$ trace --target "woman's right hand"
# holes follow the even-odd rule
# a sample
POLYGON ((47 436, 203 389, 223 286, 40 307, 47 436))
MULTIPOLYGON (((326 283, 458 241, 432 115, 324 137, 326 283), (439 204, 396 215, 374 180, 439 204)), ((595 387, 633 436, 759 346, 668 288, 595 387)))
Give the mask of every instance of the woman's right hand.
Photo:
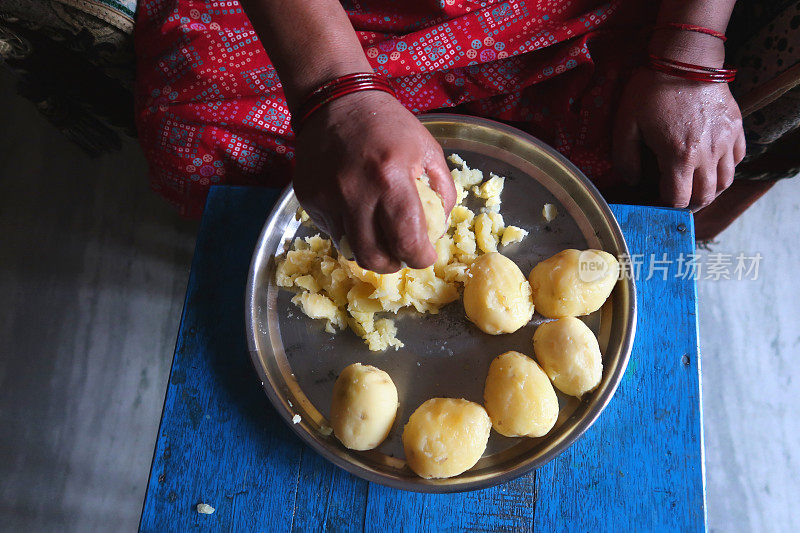
POLYGON ((414 180, 424 173, 428 175, 431 188, 441 196, 446 214, 454 207, 456 195, 453 181, 440 146, 421 123, 391 95, 378 91, 362 91, 335 100, 308 117, 296 139, 296 164, 293 183, 299 201, 317 225, 337 241, 345 234, 360 267, 380 273, 396 272, 403 262, 413 268, 422 268, 432 265, 436 258, 436 253, 427 236, 427 225, 416 189, 414 180))

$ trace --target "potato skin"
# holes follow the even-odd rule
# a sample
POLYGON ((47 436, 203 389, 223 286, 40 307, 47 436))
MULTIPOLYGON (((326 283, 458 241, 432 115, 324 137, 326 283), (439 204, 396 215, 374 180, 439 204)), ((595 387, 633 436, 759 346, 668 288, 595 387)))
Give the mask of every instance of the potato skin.
POLYGON ((596 337, 589 327, 575 317, 567 317, 540 325, 534 333, 533 344, 536 358, 543 369, 559 390, 568 395, 579 397, 595 389, 602 378, 602 357, 596 337))
POLYGON ((546 435, 555 425, 559 411, 558 399, 549 378, 534 360, 523 354, 515 351, 509 351, 495 358, 490 365, 484 388, 484 405, 491 419, 493 428, 499 433, 508 437, 540 437, 546 435))
POLYGON ((495 252, 483 255, 472 263, 469 275, 465 283, 463 297, 464 309, 469 320, 486 333, 494 335, 515 332, 531 320, 534 310, 530 286, 516 264, 505 256, 495 252))
POLYGON ((331 409, 331 425, 335 435, 346 448, 357 450, 367 450, 375 448, 385 439, 392 427, 399 403, 397 390, 389 375, 376 367, 354 363, 341 372, 334 385, 331 409))
POLYGON ((473 467, 479 460, 486 448, 491 428, 491 422, 484 408, 479 404, 462 399, 434 398, 426 401, 414 411, 404 429, 402 437, 407 464, 416 474, 425 479, 454 477, 473 467))
POLYGON ((549 318, 560 318, 568 316, 582 316, 593 312, 600 308, 609 296, 617 281, 619 274, 619 263, 611 254, 598 250, 581 251, 568 248, 537 264, 530 273, 529 280, 536 309, 542 316, 549 318), (604 261, 608 268, 602 273, 594 273, 582 274, 579 270, 587 257, 601 265, 604 261))
POLYGON ((415 182, 418 194, 420 199, 427 224, 427 231, 429 239, 433 245, 446 231, 448 227, 448 223, 442 202, 441 197, 435 192, 421 179, 417 179, 415 182))

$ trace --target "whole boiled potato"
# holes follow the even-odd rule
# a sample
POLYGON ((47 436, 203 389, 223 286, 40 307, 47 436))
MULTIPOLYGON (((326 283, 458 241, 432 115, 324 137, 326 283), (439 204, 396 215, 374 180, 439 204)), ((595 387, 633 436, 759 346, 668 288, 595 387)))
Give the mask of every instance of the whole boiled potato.
POLYGON ((557 396, 548 377, 534 360, 519 352, 509 351, 495 358, 490 365, 484 388, 484 405, 491 419, 494 430, 507 437, 540 437, 548 433, 556 423, 559 411, 557 396))
POLYGON ((597 387, 602 377, 602 357, 596 337, 589 327, 575 317, 566 317, 558 320, 541 324, 534 333, 533 342, 535 355, 540 365, 559 390, 568 395, 579 397, 597 387))
POLYGON ((407 463, 412 470, 421 477, 428 479, 453 477, 462 473, 476 464, 485 450, 491 429, 491 422, 484 408, 478 404, 463 399, 433 398, 425 402, 414 411, 404 429, 402 437, 407 463))
POLYGON ((581 251, 573 249, 566 249, 539 263, 532 269, 529 278, 536 310, 542 315, 549 318, 559 318, 569 316, 581 316, 594 312, 602 306, 615 286, 619 275, 619 264, 616 258, 607 252, 596 250, 581 251))
POLYGON ((481 256, 472 263, 464 288, 463 301, 467 317, 484 332, 494 335, 514 332, 526 324, 531 320, 534 310, 530 287, 523 274, 513 261, 498 253, 492 252, 481 256))
POLYGON ((384 371, 372 366, 356 363, 344 368, 334 385, 331 412, 331 424, 335 435, 347 448, 355 450, 368 450, 377 447, 387 436, 393 424, 399 403, 397 390, 389 375, 384 371))
POLYGON ((422 178, 415 180, 417 190, 426 220, 429 240, 434 243, 444 234, 448 227, 448 223, 447 219, 440 196, 429 187, 427 177, 423 176, 422 178))

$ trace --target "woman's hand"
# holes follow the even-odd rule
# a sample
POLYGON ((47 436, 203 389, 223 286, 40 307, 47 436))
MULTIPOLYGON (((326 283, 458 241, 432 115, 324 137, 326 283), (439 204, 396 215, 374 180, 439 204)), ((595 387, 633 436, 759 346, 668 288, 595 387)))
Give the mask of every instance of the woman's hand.
MULTIPOLYGON (((431 187, 441 196, 445 210, 449 213, 455 201, 454 184, 440 147, 418 120, 393 97, 380 91, 361 91, 337 99, 318 110, 306 120, 296 138, 294 187, 298 198, 316 224, 337 241, 345 234, 360 266, 379 272, 397 271, 403 262, 417 268, 432 265, 437 255, 427 237, 427 227, 414 180, 424 172, 429 176, 431 187)), ((373 72, 359 39, 341 3, 329 0, 280 1, 240 0, 278 74, 290 109, 298 109, 306 96, 326 82, 347 74, 373 72)))
POLYGON ((660 171, 660 194, 665 204, 673 207, 698 209, 708 204, 732 183, 735 167, 745 156, 745 140, 739 108, 726 84, 695 82, 644 69, 634 75, 625 89, 617 116, 613 142, 615 168, 632 184, 641 178, 641 148, 643 143, 655 153, 660 171))
POLYGON ((427 236, 427 226, 414 181, 424 172, 429 176, 431 188, 441 196, 446 213, 450 212, 455 202, 455 188, 441 148, 420 122, 391 95, 377 91, 365 91, 352 94, 333 101, 307 119, 296 139, 296 164, 293 182, 298 199, 317 225, 337 241, 345 234, 358 262, 364 268, 382 273, 397 271, 403 262, 414 268, 425 268, 435 261, 436 253, 427 236))

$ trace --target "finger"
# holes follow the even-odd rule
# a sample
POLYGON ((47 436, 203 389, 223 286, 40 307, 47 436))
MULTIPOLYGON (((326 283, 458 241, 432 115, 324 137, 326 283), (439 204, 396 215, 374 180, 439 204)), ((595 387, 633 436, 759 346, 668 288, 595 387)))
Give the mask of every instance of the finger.
POLYGON ((618 117, 615 123, 613 135, 613 162, 615 170, 620 173, 625 181, 630 184, 636 184, 641 178, 641 138, 640 131, 636 122, 626 116, 625 118, 618 117))
POLYGON ((389 250, 385 245, 388 241, 382 226, 376 215, 375 222, 376 238, 380 248, 390 259, 390 263, 388 267, 388 272, 383 273, 389 273, 396 272, 405 267, 406 265, 394 258, 389 250))
POLYGON ((693 177, 693 183, 689 208, 695 211, 711 203, 716 196, 717 184, 717 166, 709 167, 703 166, 695 169, 693 177))
POLYGON ((666 162, 662 162, 662 158, 658 159, 661 175, 659 184, 661 200, 668 206, 678 208, 686 208, 689 204, 691 198, 694 166, 693 164, 679 161, 675 159, 666 162))
POLYGON ((398 187, 380 203, 377 209, 377 219, 384 237, 384 244, 395 260, 402 261, 412 268, 426 268, 436 261, 436 253, 428 238, 427 231, 427 224, 418 195, 412 185, 408 183, 406 187, 398 187))
POLYGON ((427 163, 425 167, 425 171, 429 178, 430 187, 441 197, 446 216, 449 215, 456 202, 456 192, 453 178, 447 165, 443 154, 440 149, 427 163))
POLYGON ((746 154, 746 140, 744 134, 742 130, 737 138, 733 148, 733 160, 735 165, 738 165, 744 158, 746 154))
POLYGON ((344 224, 344 229, 349 241, 357 263, 363 268, 379 273, 389 273, 398 271, 401 265, 391 257, 388 251, 380 247, 376 225, 375 213, 372 209, 368 212, 360 212, 345 219, 344 224))
POLYGON ((720 159, 717 168, 717 188, 716 193, 718 195, 728 188, 734 182, 735 164, 734 162, 735 158, 733 152, 729 152, 720 159))

